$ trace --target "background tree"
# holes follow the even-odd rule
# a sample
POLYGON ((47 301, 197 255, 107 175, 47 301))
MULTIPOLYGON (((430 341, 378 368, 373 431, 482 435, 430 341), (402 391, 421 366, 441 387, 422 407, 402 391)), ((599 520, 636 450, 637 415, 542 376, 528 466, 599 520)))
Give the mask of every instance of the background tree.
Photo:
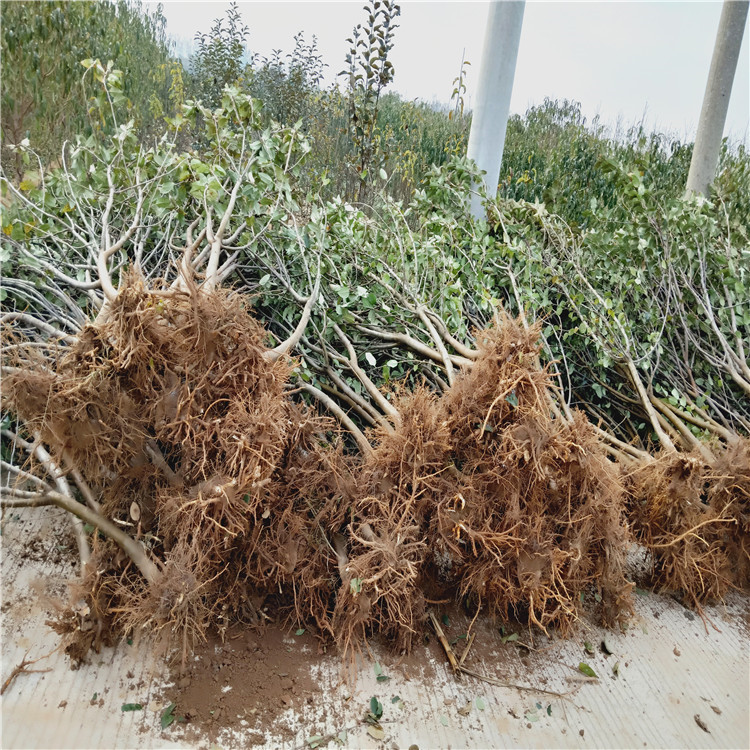
POLYGON ((380 96, 384 89, 393 79, 395 71, 388 55, 394 44, 395 20, 400 14, 400 6, 391 0, 376 0, 370 5, 363 6, 368 18, 365 25, 358 24, 354 29, 351 37, 347 39, 350 49, 346 57, 349 68, 339 74, 347 77, 348 83, 349 132, 352 150, 349 162, 355 176, 346 195, 363 202, 367 197, 367 185, 372 173, 383 170, 385 148, 379 143, 377 123, 380 96))
POLYGON ((233 2, 227 12, 226 19, 217 17, 209 33, 196 33, 197 52, 190 59, 190 68, 193 78, 193 95, 207 106, 216 107, 220 103, 224 87, 237 82, 244 74, 248 64, 253 59, 246 61, 246 42, 249 31, 249 27, 243 23, 237 3, 233 2))
MULTIPOLYGON (((88 115, 89 103, 82 85, 84 73, 79 61, 87 58, 113 62, 113 67, 123 71, 123 98, 119 106, 121 121, 132 119, 140 136, 145 137, 154 132, 155 123, 161 115, 175 112, 181 101, 180 87, 181 67, 171 59, 164 18, 159 7, 153 12, 146 11, 139 0, 103 0, 99 2, 71 2, 67 0, 48 2, 11 2, 0 5, 2 25, 2 144, 17 144, 27 137, 45 161, 57 158, 62 142, 76 133, 91 132, 92 125, 88 115)), ((3 149, 3 165, 20 178, 24 166, 18 155, 3 149)))
POLYGON ((284 56, 281 50, 273 50, 271 57, 256 57, 249 83, 250 94, 264 102, 265 115, 283 124, 292 125, 300 119, 307 130, 311 118, 323 93, 320 88, 325 65, 317 45, 317 39, 314 35, 309 43, 305 39, 304 32, 300 31, 294 37, 294 50, 284 56))

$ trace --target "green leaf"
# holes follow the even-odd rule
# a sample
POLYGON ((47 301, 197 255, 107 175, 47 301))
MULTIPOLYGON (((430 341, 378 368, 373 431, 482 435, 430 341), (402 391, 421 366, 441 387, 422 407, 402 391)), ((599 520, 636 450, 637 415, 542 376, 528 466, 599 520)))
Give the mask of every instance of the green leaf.
POLYGON ((382 705, 376 696, 373 696, 370 701, 370 713, 376 720, 382 717, 383 711, 383 707, 382 705))
POLYGON ((517 641, 519 638, 519 634, 515 632, 501 638, 501 642, 504 643, 508 643, 517 641))
POLYGON ((125 703, 127 704, 122 704, 121 708, 122 712, 126 712, 139 711, 143 709, 142 705, 138 703, 125 703))
POLYGON ((443 614, 441 618, 442 623, 446 626, 450 626, 450 620, 448 615, 447 614, 443 614))
POLYGON ((585 641, 584 642, 584 647, 587 653, 591 654, 592 655, 595 653, 593 644, 589 641, 587 640, 585 641))
POLYGON ((396 695, 394 695, 391 699, 392 704, 396 704, 397 703, 402 700, 401 699, 400 696, 396 695))
POLYGON ((307 739, 307 743, 313 750, 319 746, 323 742, 324 737, 320 735, 314 735, 307 739))
POLYGON ((295 635, 298 636, 302 636, 306 631, 306 629, 304 628, 300 628, 295 631, 295 635))
POLYGON ((353 578, 350 582, 350 589, 353 594, 359 594, 361 591, 361 579, 357 578, 353 578))
POLYGON ((448 727, 449 724, 447 716, 441 715, 440 718, 440 722, 444 727, 448 727))
POLYGON ((161 713, 161 717, 160 721, 162 729, 165 729, 171 725, 175 721, 175 717, 173 713, 176 706, 176 703, 172 703, 161 713))
POLYGON ((476 708, 481 711, 485 711, 485 702, 483 698, 479 697, 475 699, 475 702, 476 708))
POLYGON ((599 679, 598 677, 592 668, 588 664, 581 662, 578 667, 579 671, 584 674, 590 677, 599 679))

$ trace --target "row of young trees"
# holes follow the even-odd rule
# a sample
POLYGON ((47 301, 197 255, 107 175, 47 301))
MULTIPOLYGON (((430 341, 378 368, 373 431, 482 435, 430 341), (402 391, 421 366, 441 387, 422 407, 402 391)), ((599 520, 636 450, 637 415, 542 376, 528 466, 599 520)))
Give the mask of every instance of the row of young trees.
MULTIPOLYGON (((394 198, 406 201, 431 166, 445 163, 452 156, 465 154, 472 115, 462 107, 469 61, 463 61, 454 85, 450 106, 443 110, 425 103, 404 101, 386 89, 393 72, 388 56, 397 27, 398 5, 366 6, 366 22, 354 30, 339 86, 322 88, 324 66, 315 41, 299 33, 289 54, 277 50, 267 59, 248 51, 249 30, 235 5, 205 34, 197 34, 195 52, 186 67, 173 56, 160 10, 148 14, 138 2, 72 3, 60 1, 42 4, 18 2, 3 5, 2 106, 3 167, 19 181, 36 166, 23 163, 21 153, 6 147, 27 138, 46 163, 57 162, 63 142, 77 132, 88 133, 101 126, 91 114, 92 80, 79 61, 97 59, 124 73, 125 86, 117 115, 123 123, 133 118, 139 138, 145 143, 162 129, 165 117, 173 117, 188 98, 199 98, 212 107, 220 101, 225 84, 233 84, 264 102, 264 118, 292 126, 300 120, 314 147, 304 167, 305 185, 322 185, 323 195, 368 199, 372 190, 384 188, 394 198)), ((611 135, 596 121, 587 124, 577 103, 546 101, 523 115, 510 116, 499 188, 505 197, 540 201, 575 225, 585 222, 593 203, 612 205, 615 193, 606 171, 599 169, 602 156, 644 173, 658 190, 673 191, 686 181, 693 145, 636 127, 611 135)), ((716 190, 736 205, 745 176, 743 146, 723 146, 716 190)), ((183 147, 191 144, 195 136, 188 130, 181 135, 183 147)))
MULTIPOLYGON (((248 52, 248 30, 235 3, 224 18, 218 18, 209 32, 196 34, 195 50, 186 67, 174 55, 160 8, 147 12, 138 0, 107 0, 83 4, 60 0, 49 3, 19 2, 2 6, 3 143, 7 146, 29 141, 46 162, 57 160, 62 144, 76 133, 91 133, 102 126, 92 115, 92 86, 79 62, 99 60, 108 69, 122 71, 125 84, 116 108, 119 121, 133 120, 140 140, 147 143, 161 130, 165 118, 174 117, 188 97, 198 99, 211 107, 219 106, 226 85, 236 86, 265 102, 265 117, 291 126, 301 119, 307 132, 315 131, 321 146, 328 141, 328 153, 322 153, 318 168, 325 171, 325 164, 340 162, 342 174, 312 175, 347 185, 348 195, 355 196, 371 181, 367 174, 380 171, 386 144, 377 125, 378 101, 394 74, 389 57, 400 6, 390 0, 365 7, 367 22, 354 28, 347 64, 345 92, 336 87, 326 90, 321 88, 324 67, 315 37, 307 41, 302 31, 294 37, 294 48, 288 55, 277 49, 268 59, 248 52)), ((18 151, 3 150, 3 165, 20 180, 28 170, 18 151)), ((186 146, 197 136, 197 131, 187 131, 181 135, 186 146)))
POLYGON ((124 122, 132 118, 142 138, 149 138, 162 127, 161 114, 177 111, 184 100, 183 72, 172 56, 163 15, 146 11, 139 0, 114 0, 86 3, 53 0, 45 3, 29 2, 3 3, 1 10, 2 38, 2 164, 18 181, 29 168, 21 162, 20 153, 7 150, 8 144, 20 144, 26 138, 47 163, 59 160, 62 144, 77 134, 91 132, 101 127, 89 100, 93 90, 80 61, 97 58, 124 73, 123 98, 117 104, 118 117, 124 122))

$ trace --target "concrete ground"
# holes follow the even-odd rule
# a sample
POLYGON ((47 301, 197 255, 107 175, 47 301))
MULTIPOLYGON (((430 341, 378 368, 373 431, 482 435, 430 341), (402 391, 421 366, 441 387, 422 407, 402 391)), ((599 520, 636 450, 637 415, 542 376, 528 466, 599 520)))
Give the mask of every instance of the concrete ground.
MULTIPOLYGON (((750 598, 736 594, 719 606, 706 608, 712 627, 670 597, 644 592, 636 594, 636 616, 626 632, 608 633, 586 623, 570 641, 536 637, 531 651, 528 631, 521 631, 518 640, 504 640, 497 627, 478 619, 477 636, 466 663, 470 669, 495 681, 491 683, 471 676, 453 674, 435 637, 405 661, 374 645, 372 654, 389 680, 379 682, 370 657, 360 663, 354 683, 341 684, 341 659, 335 655, 306 660, 311 648, 289 634, 286 651, 299 650, 299 670, 306 671, 318 687, 313 710, 280 709, 275 722, 259 728, 246 720, 213 739, 188 734, 189 728, 175 724, 163 732, 159 716, 169 702, 170 676, 145 646, 122 645, 93 655, 90 663, 73 672, 58 646, 58 637, 44 622, 54 610, 49 597, 64 597, 66 579, 73 573, 64 548, 73 543, 62 511, 48 508, 5 511, 2 532, 2 679, 3 683, 21 661, 51 654, 28 668, 50 670, 17 675, 2 695, 2 748, 240 748, 264 742, 263 747, 450 748, 750 748, 750 598), (378 729, 361 721, 373 695, 380 700, 384 712, 378 729), (589 664, 599 679, 588 679, 578 671, 580 661, 589 664), (122 704, 140 702, 142 711, 122 712, 122 704), (605 636, 611 655, 600 648, 605 636)), ((463 625, 457 622, 445 627, 455 636, 463 625)))

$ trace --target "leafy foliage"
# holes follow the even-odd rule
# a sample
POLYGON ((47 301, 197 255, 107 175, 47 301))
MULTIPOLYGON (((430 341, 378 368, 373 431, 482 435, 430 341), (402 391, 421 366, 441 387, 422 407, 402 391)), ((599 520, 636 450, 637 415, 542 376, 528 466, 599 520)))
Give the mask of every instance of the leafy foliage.
MULTIPOLYGON (((546 98, 543 104, 531 107, 524 115, 513 115, 509 118, 500 183, 500 195, 510 199, 544 203, 549 211, 563 217, 571 226, 584 226, 591 222, 596 223, 600 207, 612 208, 619 198, 618 185, 607 162, 615 163, 626 172, 638 173, 651 190, 660 195, 678 196, 684 191, 692 153, 692 146, 666 134, 646 131, 642 123, 609 134, 596 117, 590 124, 582 114, 580 103, 567 100, 555 101, 546 98)), ((730 214, 741 225, 750 212, 742 185, 748 185, 746 147, 741 144, 734 147, 724 141, 715 189, 721 195, 730 214)))
MULTIPOLYGON (((78 133, 90 132, 97 125, 88 116, 88 96, 80 60, 98 59, 123 72, 123 97, 117 106, 121 121, 132 119, 137 132, 142 138, 159 128, 159 114, 173 112, 180 102, 181 67, 171 60, 164 19, 159 10, 147 12, 138 0, 105 0, 101 2, 71 2, 67 0, 56 0, 48 2, 11 2, 2 4, 2 136, 4 144, 19 144, 27 138, 46 163, 56 159, 63 141, 78 133)), ((18 153, 12 154, 3 149, 3 166, 19 178, 27 168, 18 153)))
POLYGON ((216 107, 220 102, 225 86, 237 84, 245 72, 246 41, 250 28, 243 23, 237 2, 233 2, 227 12, 226 19, 217 18, 208 33, 197 32, 195 39, 198 48, 190 62, 193 95, 209 107, 216 107))

